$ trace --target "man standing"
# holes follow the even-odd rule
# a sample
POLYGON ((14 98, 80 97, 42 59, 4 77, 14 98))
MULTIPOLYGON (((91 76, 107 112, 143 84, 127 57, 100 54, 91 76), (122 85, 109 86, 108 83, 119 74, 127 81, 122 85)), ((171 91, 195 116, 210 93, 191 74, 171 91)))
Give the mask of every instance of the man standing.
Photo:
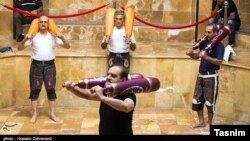
MULTIPOLYGON (((134 93, 128 93, 118 94, 118 93, 113 96, 108 95, 103 92, 103 88, 99 86, 98 85, 93 87, 89 90, 80 88, 76 86, 76 83, 69 82, 65 82, 65 87, 74 94, 79 97, 84 99, 100 101, 101 102, 99 112, 100 117, 99 130, 99 134, 102 135, 131 135, 133 134, 132 125, 133 114, 136 103, 136 97, 134 93)), ((128 74, 124 67, 120 65, 114 65, 108 70, 106 84, 104 85, 109 85, 109 84, 128 80, 128 74)))
MULTIPOLYGON (((16 12, 14 12, 13 15, 13 24, 14 34, 14 38, 17 42, 21 42, 24 38, 23 27, 24 24, 30 24, 34 18, 35 17, 33 17, 29 15, 24 15, 20 13, 16 12)), ((15 8, 34 14, 42 14, 43 10, 43 4, 42 0, 14 0, 14 8, 15 8)))
POLYGON ((199 122, 192 127, 194 128, 201 127, 205 127, 208 129, 212 122, 213 116, 213 114, 215 110, 215 105, 217 97, 218 92, 219 80, 218 72, 216 72, 220 69, 220 65, 222 64, 224 52, 225 50, 224 45, 220 42, 215 45, 212 49, 206 50, 205 49, 211 40, 217 35, 218 31, 218 29, 215 24, 210 24, 206 26, 205 33, 207 37, 207 40, 199 47, 199 51, 193 50, 193 48, 187 50, 186 54, 192 58, 193 59, 197 59, 201 58, 199 69, 199 73, 196 82, 192 105, 192 110, 197 111, 199 122), (208 113, 208 119, 207 124, 206 124, 203 113, 204 104, 206 105, 208 113))
POLYGON ((56 96, 55 90, 56 78, 56 69, 54 61, 55 56, 54 52, 54 48, 56 44, 65 48, 69 49, 71 47, 70 46, 63 37, 59 32, 55 38, 48 30, 48 17, 42 15, 39 19, 39 31, 32 39, 30 35, 27 35, 25 38, 18 47, 18 50, 22 50, 28 46, 33 46, 32 54, 31 59, 32 57, 32 61, 30 69, 30 97, 32 105, 33 111, 33 115, 30 121, 30 122, 34 123, 36 120, 38 114, 37 111, 37 100, 42 87, 43 81, 45 84, 45 86, 47 94, 49 101, 50 109, 50 113, 51 119, 57 122, 59 121, 59 118, 55 115, 54 111, 54 107, 56 96))
POLYGON ((106 49, 108 45, 109 56, 108 57, 108 64, 109 68, 114 65, 119 64, 123 65, 129 73, 130 67, 130 53, 129 55, 130 48, 133 52, 136 48, 136 46, 135 42, 136 42, 133 32, 130 38, 126 37, 124 23, 125 18, 125 14, 124 11, 120 10, 116 10, 114 16, 114 27, 112 33, 110 37, 104 36, 101 46, 104 49, 106 49))

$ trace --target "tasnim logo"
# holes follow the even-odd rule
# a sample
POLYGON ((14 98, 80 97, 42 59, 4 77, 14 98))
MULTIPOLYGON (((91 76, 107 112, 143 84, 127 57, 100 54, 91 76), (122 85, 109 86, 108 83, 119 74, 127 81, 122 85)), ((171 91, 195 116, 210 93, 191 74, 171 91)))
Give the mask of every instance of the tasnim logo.
POLYGON ((246 136, 246 135, 245 131, 239 131, 236 129, 233 131, 222 131, 219 129, 214 129, 214 130, 216 134, 214 135, 219 136, 246 136))

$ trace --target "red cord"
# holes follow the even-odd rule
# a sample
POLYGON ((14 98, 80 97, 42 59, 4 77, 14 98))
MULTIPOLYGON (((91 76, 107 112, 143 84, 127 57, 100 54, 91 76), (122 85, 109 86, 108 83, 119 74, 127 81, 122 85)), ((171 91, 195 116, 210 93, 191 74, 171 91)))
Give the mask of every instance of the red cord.
MULTIPOLYGON (((136 20, 147 25, 158 28, 163 29, 180 29, 187 28, 198 25, 205 22, 206 21, 213 17, 217 16, 218 14, 218 12, 214 13, 210 16, 195 23, 189 24, 190 25, 178 26, 171 27, 167 26, 162 26, 151 23, 148 22, 143 20, 136 16, 135 17, 136 20)), ((103 8, 107 6, 107 4, 104 4, 96 8, 80 13, 65 15, 58 15, 60 16, 50 15, 47 17, 51 18, 68 18, 72 17, 79 16, 91 13, 98 10, 103 8)), ((8 9, 9 9, 13 11, 18 12, 23 14, 32 16, 36 17, 40 17, 42 15, 34 14, 15 8, 13 8, 7 5, 2 5, 8 9)), ((124 10, 126 8, 122 7, 120 7, 124 10)))
MULTIPOLYGON (((182 26, 168 27, 170 26, 162 26, 151 23, 148 22, 141 19, 136 16, 135 17, 136 20, 147 25, 158 28, 163 29, 179 29, 186 28, 190 27, 195 26, 204 22, 208 20, 213 17, 218 15, 218 12, 215 13, 208 17, 199 21, 196 23, 191 24, 182 26)), ((120 7, 124 10, 126 8, 122 7, 120 7)))
POLYGON ((143 23, 150 26, 162 29, 180 29, 187 28, 198 25, 199 24, 203 23, 213 17, 217 15, 217 13, 213 15, 211 15, 211 16, 201 20, 196 23, 191 24, 182 26, 176 26, 172 27, 166 26, 161 26, 150 23, 143 20, 135 16, 135 19, 142 23, 143 23))

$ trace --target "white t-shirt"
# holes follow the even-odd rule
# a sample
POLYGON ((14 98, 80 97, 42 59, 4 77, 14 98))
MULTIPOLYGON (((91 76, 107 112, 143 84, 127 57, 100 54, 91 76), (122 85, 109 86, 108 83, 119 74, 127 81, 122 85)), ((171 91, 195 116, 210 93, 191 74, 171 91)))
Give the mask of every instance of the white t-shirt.
POLYGON ((31 58, 35 60, 42 61, 46 61, 53 60, 55 58, 54 49, 55 45, 58 44, 62 45, 63 44, 62 40, 57 37, 52 36, 52 34, 48 32, 49 33, 45 35, 41 35, 39 31, 32 39, 25 42, 24 46, 31 46, 32 44, 33 48, 31 58))
MULTIPOLYGON (((129 47, 130 45, 126 43, 125 39, 126 35, 124 25, 123 27, 119 29, 120 28, 114 27, 111 35, 110 43, 108 44, 108 48, 109 52, 118 53, 125 53, 129 52, 129 47)), ((132 43, 135 43, 136 42, 133 32, 130 38, 132 43)), ((102 41, 103 43, 105 39, 105 36, 102 41)))

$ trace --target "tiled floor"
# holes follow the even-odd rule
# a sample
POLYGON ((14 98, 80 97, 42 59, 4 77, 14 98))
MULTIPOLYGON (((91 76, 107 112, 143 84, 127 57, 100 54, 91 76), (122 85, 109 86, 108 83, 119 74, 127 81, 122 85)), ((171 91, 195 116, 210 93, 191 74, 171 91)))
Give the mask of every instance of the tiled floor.
MULTIPOLYGON (((30 107, 18 107, 14 108, 0 109, 0 135, 34 135, 43 134, 52 135, 56 134, 75 135, 85 135, 89 134, 94 135, 98 135, 98 127, 99 121, 98 108, 57 108, 56 111, 57 115, 61 118, 61 122, 57 123, 53 121, 49 118, 48 112, 48 108, 39 108, 39 115, 37 121, 33 124, 29 122, 30 117, 31 119, 30 107)), ((209 133, 203 128, 198 128, 194 129, 190 127, 195 123, 197 115, 189 109, 160 109, 140 108, 136 108, 135 111, 133 121, 133 129, 135 135, 208 135, 209 133)), ((240 124, 236 121, 235 121, 221 117, 215 115, 214 124, 240 124)))

